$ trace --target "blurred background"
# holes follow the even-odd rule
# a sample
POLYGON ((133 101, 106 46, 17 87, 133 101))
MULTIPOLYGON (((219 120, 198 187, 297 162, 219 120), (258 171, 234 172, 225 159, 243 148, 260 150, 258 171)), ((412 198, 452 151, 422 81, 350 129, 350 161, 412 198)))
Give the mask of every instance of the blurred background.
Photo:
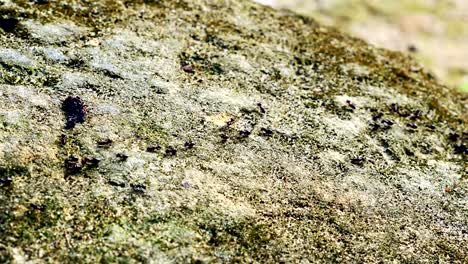
POLYGON ((445 84, 458 90, 468 92, 468 0, 255 0, 258 2, 278 8, 286 8, 305 15, 311 16, 323 24, 335 26, 346 32, 363 39, 377 46, 409 53, 429 69, 445 84))

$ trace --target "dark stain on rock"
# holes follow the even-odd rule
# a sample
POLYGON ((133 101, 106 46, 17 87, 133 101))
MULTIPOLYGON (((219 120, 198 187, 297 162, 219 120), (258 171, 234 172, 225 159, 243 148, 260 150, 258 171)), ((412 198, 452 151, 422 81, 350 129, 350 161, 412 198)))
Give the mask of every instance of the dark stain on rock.
POLYGON ((65 113, 67 121, 66 124, 66 129, 71 129, 75 127, 77 123, 84 123, 86 119, 86 116, 88 111, 86 106, 81 98, 77 96, 69 96, 63 101, 62 105, 62 109, 65 113))
POLYGON ((16 18, 3 18, 5 19, 0 19, 0 29, 1 27, 4 31, 9 33, 14 31, 17 26, 19 22, 16 18))

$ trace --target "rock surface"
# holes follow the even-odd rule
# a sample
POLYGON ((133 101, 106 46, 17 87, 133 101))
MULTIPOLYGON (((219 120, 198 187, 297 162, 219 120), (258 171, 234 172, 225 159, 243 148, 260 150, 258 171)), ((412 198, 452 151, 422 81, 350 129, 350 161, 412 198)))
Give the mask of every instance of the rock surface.
POLYGON ((432 76, 411 59, 399 53, 379 49, 308 19, 285 11, 277 11, 246 1, 171 0, 121 1, 2 1, 0 7, 0 218, 0 262, 148 262, 152 263, 209 262, 431 262, 462 263, 467 261, 468 252, 467 97, 438 84, 432 76), (67 112, 82 118, 73 126, 67 126, 67 112), (71 109, 64 106, 66 97, 75 102, 71 109))

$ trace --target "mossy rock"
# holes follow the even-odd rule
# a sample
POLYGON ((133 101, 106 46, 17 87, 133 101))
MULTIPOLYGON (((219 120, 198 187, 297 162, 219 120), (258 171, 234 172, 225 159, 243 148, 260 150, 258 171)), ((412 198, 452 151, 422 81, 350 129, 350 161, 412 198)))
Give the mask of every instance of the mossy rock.
POLYGON ((467 95, 458 94, 440 84, 413 60, 402 54, 379 49, 301 16, 285 11, 277 11, 246 1, 175 0, 171 1, 7 1, 0 5, 0 18, 8 22, 0 35, 0 57, 0 262, 134 263, 195 262, 428 262, 465 263, 468 255, 467 152, 467 95), (62 104, 69 95, 75 101, 80 121, 65 127, 74 118, 62 104))

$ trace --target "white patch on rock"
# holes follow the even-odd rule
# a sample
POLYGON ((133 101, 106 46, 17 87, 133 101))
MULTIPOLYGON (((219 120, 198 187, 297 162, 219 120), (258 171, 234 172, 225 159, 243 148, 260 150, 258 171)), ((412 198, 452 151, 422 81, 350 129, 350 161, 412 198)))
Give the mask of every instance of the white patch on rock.
POLYGON ((17 50, 8 48, 0 48, 0 61, 7 64, 20 66, 25 67, 27 67, 34 66, 35 62, 17 50))
POLYGON ((334 116, 331 117, 323 117, 323 121, 326 126, 332 129, 337 135, 348 138, 355 137, 359 135, 365 128, 367 123, 360 117, 354 116, 349 120, 344 120, 334 116))
POLYGON ((20 122, 21 118, 21 114, 20 111, 9 111, 5 112, 0 112, 0 120, 7 124, 8 125, 16 125, 20 122))
POLYGON ((47 48, 39 48, 38 47, 37 52, 41 53, 44 57, 46 59, 56 63, 63 63, 69 60, 70 59, 66 56, 64 54, 61 50, 56 48, 49 47, 47 48))
POLYGON ((77 26, 71 22, 52 24, 42 24, 35 21, 28 20, 22 23, 31 34, 32 37, 40 40, 46 43, 55 44, 60 43, 64 41, 69 41, 79 36, 85 32, 85 29, 81 28, 77 26))

